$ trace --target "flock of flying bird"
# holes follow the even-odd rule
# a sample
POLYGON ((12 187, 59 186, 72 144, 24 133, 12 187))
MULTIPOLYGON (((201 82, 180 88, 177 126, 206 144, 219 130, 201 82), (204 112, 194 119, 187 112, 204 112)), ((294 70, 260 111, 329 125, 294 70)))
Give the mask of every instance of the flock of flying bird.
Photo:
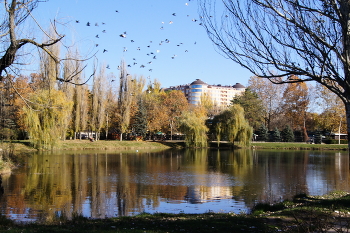
MULTIPOLYGON (((131 67, 135 66, 141 68, 146 68, 150 73, 153 70, 152 65, 158 57, 157 56, 160 51, 160 46, 171 43, 170 39, 164 39, 157 42, 150 40, 147 43, 148 45, 144 47, 138 46, 136 39, 129 38, 127 31, 124 31, 118 35, 121 41, 117 41, 112 44, 122 44, 121 48, 124 53, 128 52, 128 47, 127 49, 126 44, 134 44, 137 46, 132 46, 132 49, 135 49, 139 51, 149 51, 142 55, 144 56, 147 55, 146 59, 139 59, 143 62, 139 63, 138 57, 133 57, 132 62, 127 64, 127 67, 131 67), (158 47, 154 50, 153 47, 158 47)), ((170 20, 161 22, 161 25, 159 25, 159 30, 167 30, 166 24, 172 25, 176 21, 177 13, 173 13, 168 17, 172 19, 170 20)), ((106 29, 101 30, 98 31, 103 34, 95 34, 95 47, 103 47, 98 42, 99 39, 107 33, 106 29)), ((100 27, 99 23, 86 22, 86 27, 100 27)), ((197 23, 199 20, 195 18, 191 18, 189 14, 185 16, 191 20, 191 21, 200 25, 202 23, 197 23)), ((177 48, 184 46, 184 42, 175 43, 177 48)), ((107 53, 108 49, 106 48, 101 49, 102 53, 107 53)), ((178 56, 174 54, 169 58, 174 59, 178 56)), ((120 14, 119 10, 115 10, 115 14, 120 14)), ((182 52, 188 52, 188 49, 182 49, 182 52)), ((105 68, 109 69, 112 67, 108 64, 105 68)), ((195 46, 198 43, 194 41, 192 42, 195 46)), ((76 19, 75 23, 80 23, 80 21, 76 19)), ((105 22, 101 22, 102 26, 106 24, 105 22)), ((190 4, 186 3, 185 5, 187 6, 190 4)), ((120 66, 117 67, 120 69, 120 66)))

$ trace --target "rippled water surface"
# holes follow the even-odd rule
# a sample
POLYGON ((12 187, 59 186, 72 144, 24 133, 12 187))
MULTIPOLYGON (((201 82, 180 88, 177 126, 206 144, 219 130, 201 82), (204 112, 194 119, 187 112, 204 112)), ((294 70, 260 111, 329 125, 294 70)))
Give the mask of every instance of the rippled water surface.
POLYGON ((0 212, 18 221, 28 221, 48 219, 63 214, 69 217, 74 213, 82 214, 87 217, 98 218, 133 215, 143 212, 191 213, 218 212, 247 212, 257 202, 264 201, 273 202, 292 198, 294 194, 305 193, 312 195, 322 195, 335 190, 350 191, 349 182, 349 161, 347 152, 293 151, 239 150, 168 150, 160 152, 149 151, 129 152, 95 152, 91 151, 35 154, 26 159, 26 165, 16 170, 10 175, 3 176, 4 193, 1 197, 0 212))

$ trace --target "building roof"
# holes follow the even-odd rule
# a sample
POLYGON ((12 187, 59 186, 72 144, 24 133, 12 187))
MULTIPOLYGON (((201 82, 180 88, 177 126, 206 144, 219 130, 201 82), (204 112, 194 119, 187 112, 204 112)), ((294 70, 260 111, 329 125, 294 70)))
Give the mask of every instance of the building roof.
POLYGON ((189 85, 203 84, 206 85, 208 85, 208 84, 199 79, 195 79, 197 80, 193 82, 189 85))
POLYGON ((233 85, 233 88, 244 88, 246 87, 239 83, 235 83, 237 84, 233 85))

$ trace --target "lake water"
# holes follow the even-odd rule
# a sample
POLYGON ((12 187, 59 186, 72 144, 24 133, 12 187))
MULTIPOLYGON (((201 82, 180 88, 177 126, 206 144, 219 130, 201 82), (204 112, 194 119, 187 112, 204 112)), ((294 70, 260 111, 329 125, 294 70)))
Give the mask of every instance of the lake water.
POLYGON ((312 195, 322 195, 335 190, 350 191, 349 157, 348 152, 296 151, 238 150, 183 150, 145 151, 131 152, 100 152, 88 151, 35 154, 26 158, 26 165, 3 177, 4 194, 0 196, 1 201, 0 212, 13 219, 20 221, 31 221, 49 219, 63 214, 70 218, 74 212, 90 218, 99 218, 134 215, 143 212, 153 213, 158 212, 179 213, 232 212, 248 212, 258 202, 274 202, 292 198, 295 194, 306 193, 312 195))

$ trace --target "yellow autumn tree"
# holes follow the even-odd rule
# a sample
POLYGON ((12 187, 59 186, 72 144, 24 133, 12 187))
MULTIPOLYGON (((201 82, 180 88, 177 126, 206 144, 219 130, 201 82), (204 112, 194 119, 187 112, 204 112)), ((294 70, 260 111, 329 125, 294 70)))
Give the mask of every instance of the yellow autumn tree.
POLYGON ((191 147, 206 147, 208 142, 207 132, 209 130, 205 124, 207 117, 207 113, 205 109, 201 106, 196 106, 189 110, 184 112, 183 113, 179 120, 181 132, 185 134, 185 142, 186 146, 191 147))
POLYGON ((43 149, 53 148, 57 143, 63 134, 66 129, 65 124, 65 120, 71 112, 72 107, 74 102, 68 101, 64 93, 60 91, 53 89, 48 90, 41 90, 31 94, 28 101, 26 106, 23 109, 24 114, 23 115, 25 124, 32 142, 36 148, 43 149))

